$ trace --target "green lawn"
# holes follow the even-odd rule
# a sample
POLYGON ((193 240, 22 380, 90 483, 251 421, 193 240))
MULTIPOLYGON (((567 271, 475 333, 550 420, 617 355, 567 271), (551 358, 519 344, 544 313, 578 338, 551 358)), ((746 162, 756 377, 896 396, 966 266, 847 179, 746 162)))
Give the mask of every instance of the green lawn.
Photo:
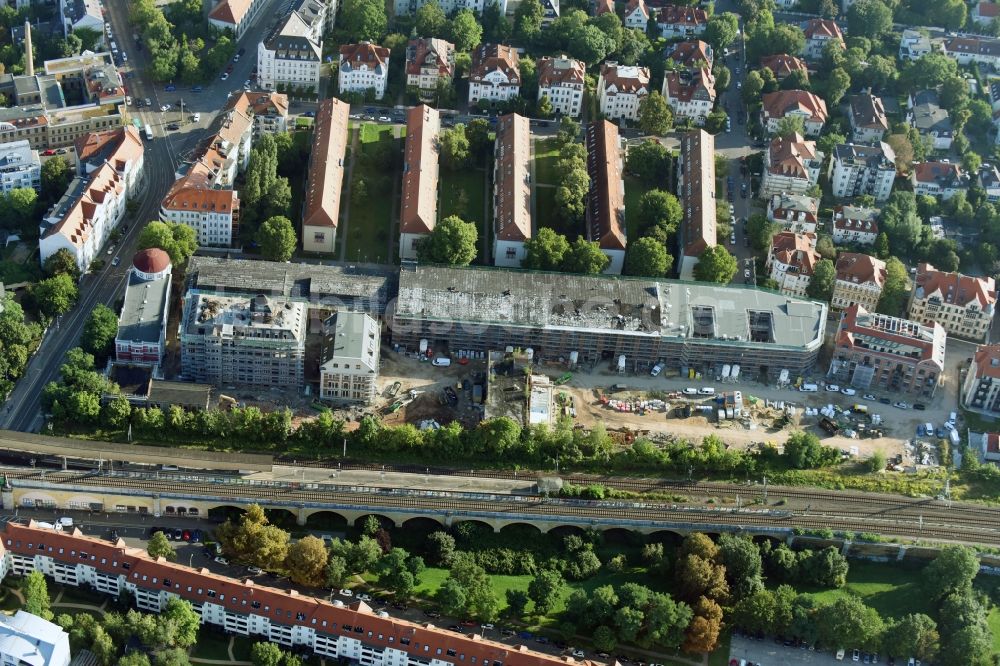
POLYGON ((358 206, 352 199, 346 237, 346 259, 389 264, 388 245, 391 222, 393 181, 393 171, 381 169, 367 163, 364 156, 373 152, 380 143, 391 143, 394 156, 401 151, 401 142, 391 136, 391 127, 366 124, 361 126, 361 153, 355 163, 352 179, 352 188, 363 182, 367 193, 365 200, 358 206))
POLYGON ((556 173, 556 164, 558 160, 559 149, 557 140, 553 137, 535 142, 535 177, 537 183, 554 185, 558 183, 558 177, 556 173))
POLYGON ((195 658, 219 660, 229 661, 228 645, 229 637, 205 630, 199 632, 198 640, 192 651, 191 656, 195 658))
POLYGON ((561 231, 561 222, 555 214, 556 208, 554 197, 556 192, 555 188, 549 187, 536 187, 534 192, 536 224, 537 227, 548 227, 557 231, 561 231))
POLYGON ((826 603, 844 595, 858 596, 868 605, 874 608, 885 618, 896 618, 911 613, 923 613, 933 616, 935 612, 922 589, 921 569, 901 568, 886 564, 855 560, 851 560, 847 585, 841 589, 806 592, 819 601, 826 603))
POLYGON ((235 637, 232 651, 233 653, 233 657, 238 661, 250 661, 251 649, 255 641, 237 636, 235 637))
POLYGON ((442 168, 440 180, 439 220, 452 215, 456 215, 466 222, 475 222, 482 233, 482 224, 484 220, 484 203, 485 199, 484 174, 480 169, 469 168, 456 173, 442 168))
POLYGON ((637 215, 639 201, 642 195, 648 188, 641 183, 638 179, 625 173, 624 178, 624 193, 626 233, 628 239, 635 240, 640 237, 640 232, 637 215))

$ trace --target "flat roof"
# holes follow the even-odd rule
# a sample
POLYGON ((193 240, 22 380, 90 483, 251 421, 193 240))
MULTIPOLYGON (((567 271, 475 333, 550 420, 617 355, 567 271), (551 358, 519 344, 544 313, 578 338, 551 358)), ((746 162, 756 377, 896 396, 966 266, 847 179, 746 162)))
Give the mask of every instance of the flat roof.
POLYGON ((231 259, 196 255, 191 257, 187 268, 188 286, 206 290, 252 294, 263 293, 316 300, 323 299, 368 299, 371 303, 369 311, 382 312, 395 287, 398 273, 396 268, 386 266, 322 263, 286 263, 239 259, 231 259))
POLYGON ((118 332, 115 338, 124 341, 158 343, 160 339, 161 322, 169 292, 170 279, 143 280, 130 270, 128 284, 126 288, 124 303, 119 318, 118 332))
POLYGON ((815 347, 822 343, 827 311, 827 305, 752 287, 610 276, 589 276, 479 267, 460 268, 433 266, 405 265, 400 272, 399 292, 395 313, 400 318, 477 325, 487 324, 546 329, 613 331, 618 334, 664 337, 730 344, 761 342, 796 348, 815 347))

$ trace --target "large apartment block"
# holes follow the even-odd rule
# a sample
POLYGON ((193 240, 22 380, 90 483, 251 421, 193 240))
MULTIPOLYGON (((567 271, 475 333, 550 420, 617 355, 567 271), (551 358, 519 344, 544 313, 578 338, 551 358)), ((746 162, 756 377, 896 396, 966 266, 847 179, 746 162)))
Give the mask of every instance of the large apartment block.
POLYGON ((403 179, 401 198, 399 254, 401 259, 416 259, 419 241, 433 231, 437 221, 437 193, 439 177, 439 149, 438 140, 441 126, 439 112, 425 104, 409 109, 407 120, 407 133, 404 150, 403 179))
POLYGON ((1000 345, 993 344, 978 347, 973 357, 961 391, 962 405, 967 409, 978 411, 995 417, 1000 416, 1000 345))
POLYGON ((567 116, 576 117, 580 115, 584 90, 585 78, 585 64, 581 61, 563 55, 558 57, 542 57, 538 62, 538 101, 545 95, 550 100, 553 112, 567 116))
POLYGON ((714 148, 714 137, 703 130, 695 130, 682 136, 677 170, 678 178, 677 190, 683 211, 683 216, 678 235, 681 258, 678 276, 683 280, 693 280, 693 270, 705 250, 716 245, 716 202, 714 148))
POLYGON ((267 90, 279 90, 285 92, 318 92, 322 54, 322 40, 314 38, 311 26, 297 11, 293 11, 284 18, 267 37, 258 44, 257 51, 258 79, 260 86, 267 90))
POLYGON ((864 194, 870 194, 878 201, 885 201, 890 196, 896 175, 895 154, 891 147, 884 141, 873 145, 857 144, 843 144, 836 146, 831 165, 831 184, 834 196, 840 198, 854 197, 864 194))
POLYGON ((620 274, 623 267, 626 248, 623 161, 617 125, 605 120, 588 123, 586 130, 587 162, 590 179, 590 189, 587 197, 585 217, 589 240, 595 241, 609 260, 605 273, 620 274))
MULTIPOLYGON (((81 163, 82 174, 71 182, 67 191, 48 212, 39 225, 39 250, 41 263, 61 249, 66 249, 74 256, 81 271, 86 271, 93 260, 98 257, 101 248, 124 217, 128 198, 135 194, 142 177, 144 147, 135 128, 130 127, 92 138, 102 144, 101 161, 85 150, 81 163)), ((89 140, 83 140, 80 145, 85 147, 89 140)))
MULTIPOLYGON (((239 580, 149 556, 144 550, 128 547, 123 539, 109 541, 83 535, 79 530, 67 532, 44 528, 33 522, 25 524, 9 522, 3 526, 0 554, 0 576, 27 574, 37 570, 60 584, 88 589, 103 595, 118 597, 128 591, 141 611, 161 613, 172 598, 187 600, 204 623, 229 633, 261 639, 291 649, 305 649, 323 659, 349 661, 374 666, 578 666, 584 663, 574 659, 535 652, 523 646, 512 646, 430 625, 415 623, 373 610, 363 602, 328 601, 289 590, 272 588, 249 579, 239 580)), ((52 666, 67 666, 61 660, 52 666)))
POLYGON ((988 335, 996 309, 997 293, 995 280, 991 277, 976 277, 936 270, 930 263, 920 263, 917 268, 914 290, 911 295, 908 312, 911 319, 929 324, 935 322, 941 325, 949 335, 973 341, 984 341, 988 335))
POLYGON ((185 297, 179 331, 182 372, 192 381, 222 385, 244 385, 300 388, 303 383, 307 305, 295 299, 262 295, 252 296, 212 293, 189 290, 185 297))
POLYGON ((350 105, 334 98, 320 102, 315 119, 312 148, 310 155, 302 224, 302 246, 304 251, 330 253, 334 251, 345 172, 345 157, 349 134, 348 129, 350 105))
POLYGON ((740 286, 629 278, 607 275, 589 276, 489 268, 464 268, 418 265, 400 270, 399 294, 391 323, 393 342, 409 350, 417 350, 422 339, 458 350, 490 351, 507 347, 532 348, 538 361, 576 356, 582 365, 623 361, 632 370, 647 369, 659 361, 686 373, 690 369, 714 373, 725 363, 740 364, 748 371, 776 378, 784 368, 797 375, 811 371, 823 344, 827 305, 740 286))
POLYGON ((325 321, 320 371, 320 399, 341 403, 370 404, 376 397, 379 366, 380 327, 377 321, 365 313, 344 311, 335 313, 325 321))
POLYGON ((833 356, 827 376, 836 381, 862 390, 877 389, 891 393, 904 393, 919 397, 932 397, 941 380, 944 369, 946 331, 936 323, 927 325, 901 318, 870 312, 859 305, 855 304, 848 307, 842 315, 836 336, 833 356))
POLYGON ((496 128, 494 184, 494 264, 498 266, 520 267, 525 255, 524 243, 533 236, 531 212, 531 137, 529 119, 517 114, 507 114, 499 118, 496 128))

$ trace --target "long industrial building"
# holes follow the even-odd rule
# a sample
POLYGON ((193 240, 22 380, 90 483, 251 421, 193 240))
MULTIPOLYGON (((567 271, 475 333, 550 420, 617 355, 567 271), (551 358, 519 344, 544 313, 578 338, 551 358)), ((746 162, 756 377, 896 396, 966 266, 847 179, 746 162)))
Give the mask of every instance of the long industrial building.
POLYGON ((129 548, 121 538, 114 542, 83 535, 80 531, 65 532, 41 527, 36 523, 21 524, 9 522, 4 527, 0 549, 0 577, 39 571, 62 585, 85 586, 102 594, 116 597, 128 590, 140 610, 160 614, 172 598, 188 600, 204 624, 216 625, 228 633, 257 637, 286 647, 310 650, 319 657, 373 666, 554 666, 592 663, 535 652, 523 646, 511 646, 437 627, 391 617, 385 612, 376 612, 360 600, 346 604, 260 585, 249 579, 238 580, 147 555, 144 549, 129 548))
POLYGON ((632 372, 662 361, 684 372, 688 368, 709 373, 723 364, 740 364, 747 374, 778 375, 783 368, 800 375, 813 368, 823 342, 828 305, 747 287, 606 276, 589 276, 484 268, 451 268, 404 263, 400 270, 399 294, 391 320, 393 342, 414 351, 425 338, 436 349, 484 351, 513 347, 533 349, 535 358, 562 359, 590 366, 608 359, 632 372))

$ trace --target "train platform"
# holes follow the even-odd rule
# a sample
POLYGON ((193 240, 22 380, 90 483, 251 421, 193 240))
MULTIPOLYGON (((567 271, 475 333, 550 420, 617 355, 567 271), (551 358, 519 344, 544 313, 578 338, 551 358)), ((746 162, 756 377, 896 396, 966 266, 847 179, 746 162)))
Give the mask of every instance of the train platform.
POLYGON ((510 494, 534 494, 537 490, 537 477, 529 474, 522 479, 502 479, 473 475, 437 475, 429 471, 425 474, 382 471, 274 465, 270 472, 258 472, 242 475, 243 479, 257 481, 297 482, 379 488, 403 488, 422 491, 437 491, 510 494))

